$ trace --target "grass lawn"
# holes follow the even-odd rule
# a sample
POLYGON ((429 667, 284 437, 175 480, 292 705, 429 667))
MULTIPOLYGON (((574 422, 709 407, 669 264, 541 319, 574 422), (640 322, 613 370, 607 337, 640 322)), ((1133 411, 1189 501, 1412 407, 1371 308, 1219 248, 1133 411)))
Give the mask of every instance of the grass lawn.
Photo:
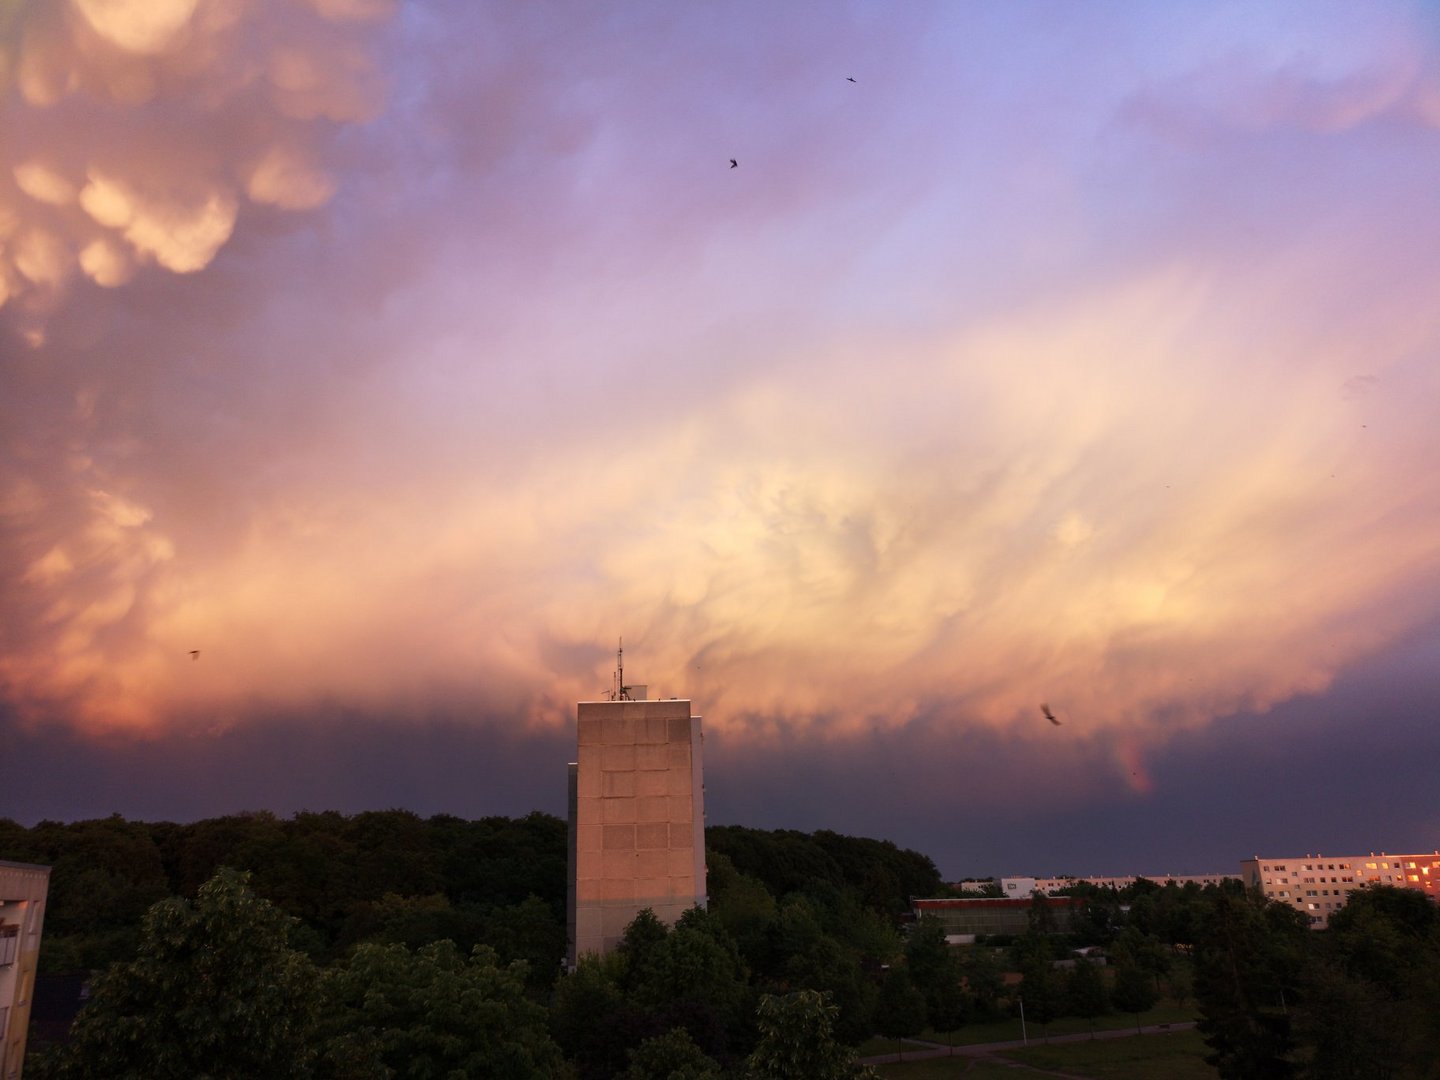
POLYGON ((1047 1069, 1063 1069, 1100 1080, 1144 1080, 1162 1076, 1170 1080, 1216 1080, 1218 1072, 1202 1060, 1207 1049, 1199 1032, 1192 1029, 1169 1034, 1037 1047, 1006 1053, 1006 1058, 1047 1069))
POLYGON ((970 1059, 957 1057, 952 1059, 937 1059, 900 1065, 876 1066, 876 1070, 884 1080, 995 1080, 1019 1080, 1042 1075, 1007 1062, 978 1060, 971 1063, 970 1059))
POLYGON ((877 1067, 880 1076, 889 1080, 996 1080, 1002 1077, 1018 1080, 1028 1075, 1042 1075, 1016 1065, 1027 1065, 1044 1070, 1056 1070, 1097 1080, 1154 1080, 1160 1076, 1170 1080, 1216 1080, 1217 1072, 1202 1060, 1206 1049, 1198 1032, 1188 1030, 1167 1034, 1039 1046, 1003 1052, 1003 1061, 985 1060, 972 1062, 966 1057, 943 1058, 877 1067))
MULTIPOLYGON (((1018 1040, 1022 1039, 1021 1026, 1018 1017, 990 1023, 968 1025, 951 1034, 926 1031, 919 1037, 936 1043, 961 1045, 1018 1040)), ((1140 1014, 1139 1023, 1145 1026, 1159 1024, 1192 1021, 1198 1018, 1198 1009, 1192 1001, 1180 1006, 1172 1001, 1165 1001, 1147 1012, 1140 1014)), ((1088 1032, 1092 1029, 1090 1021, 1072 1017, 1054 1020, 1045 1028, 1032 1022, 1027 1023, 1028 1036, 1032 1044, 1046 1036, 1088 1032)), ((1137 1020, 1133 1015, 1116 1013, 1095 1018, 1094 1030, 1134 1028, 1137 1020)), ((876 1049, 869 1049, 871 1044, 867 1043, 862 1055, 894 1052, 894 1040, 889 1040, 889 1050, 879 1045, 885 1040, 878 1040, 876 1049)))

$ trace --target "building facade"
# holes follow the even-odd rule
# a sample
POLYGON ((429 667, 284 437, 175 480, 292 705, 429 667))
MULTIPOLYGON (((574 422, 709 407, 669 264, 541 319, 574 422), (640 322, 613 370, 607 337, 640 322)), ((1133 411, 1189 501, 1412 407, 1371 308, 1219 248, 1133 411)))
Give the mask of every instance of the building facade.
POLYGON ((1346 903, 1356 890, 1372 884, 1414 888, 1436 899, 1440 870, 1440 851, 1420 854, 1376 854, 1326 857, 1318 855, 1282 857, 1254 857, 1242 862, 1242 879, 1247 887, 1259 889, 1266 897, 1293 907, 1306 915, 1312 927, 1319 929, 1328 925, 1329 918, 1346 903))
POLYGON ((1118 890, 1130 887, 1142 879, 1161 886, 1172 884, 1182 887, 1191 884, 1199 886, 1217 885, 1227 879, 1233 880, 1235 876, 1226 874, 1184 875, 1163 874, 1159 875, 1134 875, 1110 877, 1091 877, 1069 876, 1050 878, 1016 879, 1002 878, 1001 884, 1006 896, 1016 895, 1016 891, 1010 887, 1011 882, 1031 882, 1031 888, 1046 894, 1054 894, 1078 884, 1086 884, 1098 887, 1118 890))
POLYGON ((50 868, 22 863, 0 861, 0 1076, 7 1080, 19 1080, 23 1066, 50 873, 50 868))
POLYGON ((706 904, 701 717, 692 716, 689 700, 643 701, 643 687, 621 688, 642 698, 578 703, 577 710, 577 761, 570 766, 570 870, 568 963, 572 968, 585 953, 606 954, 618 944, 626 927, 642 909, 650 908, 661 921, 672 925, 686 909, 706 904))

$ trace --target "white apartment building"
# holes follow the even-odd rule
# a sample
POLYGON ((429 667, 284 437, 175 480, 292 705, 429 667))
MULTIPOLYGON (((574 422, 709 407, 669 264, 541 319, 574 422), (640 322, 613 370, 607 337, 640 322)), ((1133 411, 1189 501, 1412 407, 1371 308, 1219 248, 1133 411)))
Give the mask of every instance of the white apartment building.
POLYGON ((0 860, 0 1076, 7 1080, 19 1080, 23 1067, 30 1014, 50 876, 50 867, 0 860))
POLYGON ((1422 854, 1376 854, 1326 857, 1319 855, 1263 858, 1258 855, 1242 862, 1242 879, 1247 887, 1259 888, 1266 897, 1291 906, 1305 914, 1313 928, 1324 928, 1335 911, 1343 907, 1355 890, 1372 884, 1414 888, 1434 898, 1440 876, 1440 850, 1422 854))

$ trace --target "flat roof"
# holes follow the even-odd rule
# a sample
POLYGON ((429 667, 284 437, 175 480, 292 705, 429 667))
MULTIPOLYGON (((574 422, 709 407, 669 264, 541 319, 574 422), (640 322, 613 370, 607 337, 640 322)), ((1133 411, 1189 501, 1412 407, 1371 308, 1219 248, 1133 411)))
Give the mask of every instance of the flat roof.
POLYGON ((26 870, 42 871, 48 874, 52 869, 49 865, 33 864, 23 862, 4 860, 0 860, 0 867, 6 868, 26 870))

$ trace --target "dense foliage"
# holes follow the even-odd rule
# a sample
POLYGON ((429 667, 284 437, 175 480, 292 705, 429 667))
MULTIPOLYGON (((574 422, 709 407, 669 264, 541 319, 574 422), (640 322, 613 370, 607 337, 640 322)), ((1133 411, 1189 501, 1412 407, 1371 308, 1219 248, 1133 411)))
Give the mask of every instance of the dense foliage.
POLYGON ((710 906, 690 911, 673 928, 642 911, 628 929, 621 949, 564 975, 565 824, 544 814, 472 821, 388 811, 363 814, 244 814, 186 825, 105 820, 24 827, 0 819, 0 857, 54 866, 42 968, 102 972, 66 1046, 39 1051, 28 1066, 37 1076, 369 1078, 451 1076, 737 1080, 774 1076, 861 1076, 851 1047, 876 1034, 899 1038, 1023 1013, 1039 1029, 1058 1017, 1147 1012, 1160 998, 1195 1002, 1212 1063, 1223 1080, 1294 1077, 1298 1080, 1426 1080, 1440 1076, 1440 913, 1419 891, 1364 889, 1318 933, 1289 908, 1231 884, 1204 888, 1140 882, 1119 892, 1075 886, 1082 908, 1062 933, 1048 905, 1034 904, 1026 933, 956 949, 934 918, 904 922, 908 897, 946 892, 930 859, 872 839, 729 827, 707 829, 710 906), (1079 946, 1096 946, 1099 965, 1075 955, 1079 946))

